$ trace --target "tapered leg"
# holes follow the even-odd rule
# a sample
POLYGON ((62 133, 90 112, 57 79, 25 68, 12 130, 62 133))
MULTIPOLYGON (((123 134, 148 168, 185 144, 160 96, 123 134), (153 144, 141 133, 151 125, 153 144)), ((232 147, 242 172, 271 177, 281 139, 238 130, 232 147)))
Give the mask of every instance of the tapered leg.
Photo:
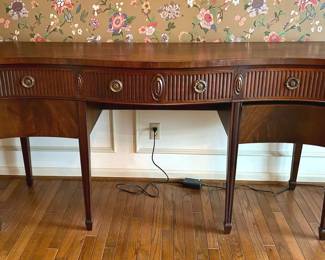
POLYGON ((23 137, 21 138, 20 139, 21 145, 23 157, 25 170, 26 176, 26 182, 29 187, 31 187, 33 186, 32 169, 31 158, 30 145, 29 138, 27 137, 23 137))
POLYGON ((89 133, 87 127, 87 106, 84 102, 80 102, 79 105, 79 144, 80 156, 82 176, 82 180, 84 196, 85 211, 86 217, 85 223, 87 230, 92 230, 91 204, 91 176, 90 172, 91 168, 90 159, 90 152, 89 133))
POLYGON ((224 232, 227 234, 231 232, 232 226, 232 212, 234 195, 235 181, 236 170, 237 162, 238 149, 239 133, 240 119, 242 104, 240 103, 232 103, 230 119, 229 124, 228 141, 227 162, 227 166, 226 189, 225 211, 224 228, 224 232))
POLYGON ((297 143, 298 144, 294 144, 293 149, 292 161, 290 177, 289 184, 289 188, 290 190, 294 190, 296 187, 296 183, 299 167, 303 144, 297 143))
POLYGON ((325 240, 325 194, 324 192, 324 196, 323 205, 322 212, 321 221, 319 229, 319 239, 321 240, 325 240))

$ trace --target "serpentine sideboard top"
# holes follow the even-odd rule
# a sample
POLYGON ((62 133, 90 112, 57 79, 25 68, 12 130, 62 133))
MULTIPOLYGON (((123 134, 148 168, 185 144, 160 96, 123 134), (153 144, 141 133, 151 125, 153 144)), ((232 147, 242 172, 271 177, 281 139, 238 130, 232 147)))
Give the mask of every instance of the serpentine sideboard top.
POLYGON ((325 42, 306 42, 300 43, 296 42, 276 43, 198 43, 164 43, 160 44, 130 43, 40 43, 18 42, 5 42, 0 44, 0 64, 57 64, 80 65, 136 68, 196 68, 224 66, 249 65, 275 65, 281 64, 304 65, 325 65, 325 42))

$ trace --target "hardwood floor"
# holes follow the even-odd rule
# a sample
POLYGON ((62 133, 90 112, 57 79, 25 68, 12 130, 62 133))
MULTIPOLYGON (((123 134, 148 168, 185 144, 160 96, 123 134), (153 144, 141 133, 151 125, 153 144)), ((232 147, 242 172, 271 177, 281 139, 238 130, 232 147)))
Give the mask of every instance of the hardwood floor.
MULTIPOLYGON (((0 178, 0 219, 2 223, 0 234, 0 259, 151 259, 325 259, 325 242, 318 241, 318 227, 320 220, 323 192, 321 188, 298 186, 294 192, 287 192, 275 197, 271 194, 255 192, 241 188, 235 191, 234 217, 233 232, 229 235, 223 235, 223 224, 225 192, 205 187, 201 192, 186 189, 169 184, 160 185, 160 197, 155 199, 139 195, 132 195, 116 190, 114 181, 93 181, 93 212, 94 220, 93 231, 86 231, 84 227, 84 210, 81 181, 72 180, 35 180, 33 189, 29 189, 23 179, 10 179, 0 178)), ((279 189, 279 186, 264 185, 260 188, 279 189)))

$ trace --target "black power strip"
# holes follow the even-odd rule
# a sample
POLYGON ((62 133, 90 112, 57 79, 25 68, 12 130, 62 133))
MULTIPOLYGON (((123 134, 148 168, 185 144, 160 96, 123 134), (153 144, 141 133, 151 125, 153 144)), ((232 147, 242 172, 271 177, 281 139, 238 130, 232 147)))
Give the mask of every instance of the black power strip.
POLYGON ((201 180, 197 179, 190 178, 186 178, 180 181, 184 187, 190 188, 192 189, 196 189, 200 190, 202 188, 202 184, 201 180))

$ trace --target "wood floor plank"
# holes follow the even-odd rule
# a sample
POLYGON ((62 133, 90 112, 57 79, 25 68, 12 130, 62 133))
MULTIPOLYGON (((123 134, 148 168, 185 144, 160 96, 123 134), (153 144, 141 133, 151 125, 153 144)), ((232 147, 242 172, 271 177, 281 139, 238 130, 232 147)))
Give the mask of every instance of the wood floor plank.
POLYGON ((125 259, 137 259, 138 253, 141 247, 140 240, 141 235, 142 218, 145 200, 145 196, 136 196, 135 208, 134 209, 130 224, 130 229, 128 234, 128 238, 127 245, 125 249, 127 254, 125 259))
MULTIPOLYGON (((79 229, 75 229, 71 230, 71 234, 72 242, 69 247, 74 250, 70 250, 67 254, 67 259, 77 259, 80 257, 83 250, 86 251, 86 255, 90 255, 92 259, 92 256, 94 247, 95 239, 92 238, 86 241, 87 236, 95 237, 98 233, 98 229, 100 225, 98 223, 98 218, 95 222, 94 218, 93 219, 93 230, 89 231, 85 229, 84 222, 84 214, 78 219, 82 222, 82 227, 81 232, 79 229), (86 249, 84 249, 84 242, 88 242, 90 246, 86 249)), ((102 199, 101 195, 104 193, 102 187, 104 183, 96 182, 92 186, 92 205, 93 217, 99 218, 100 211, 99 206, 102 199)), ((67 244, 69 244, 71 240, 69 240, 67 244)), ((59 256, 59 251, 58 254, 59 256)))
POLYGON ((2 229, 0 239, 0 257, 7 257, 13 245, 17 240, 21 233, 21 230, 25 227, 32 215, 34 211, 38 204, 38 200, 40 200, 43 195, 45 191, 39 183, 34 185, 33 189, 28 189, 24 183, 21 180, 15 191, 9 200, 5 203, 1 203, 1 208, 6 209, 4 215, 2 215, 2 229))
POLYGON ((32 235, 33 231, 36 229, 47 209, 52 200, 60 185, 60 182, 56 181, 51 184, 47 190, 46 195, 39 201, 39 205, 38 206, 33 213, 32 218, 30 222, 22 231, 19 237, 11 249, 8 256, 9 259, 19 259, 21 256, 32 235))
MULTIPOLYGON (((125 259, 136 259, 138 254, 138 251, 140 247, 139 241, 138 240, 141 235, 140 231, 142 222, 140 218, 132 216, 130 224, 130 227, 127 241, 127 245, 125 249, 126 250, 126 254, 125 259)), ((140 197, 136 198, 139 199, 139 198, 140 197)))
MULTIPOLYGON (((300 248, 306 259, 314 259, 316 252, 321 252, 317 250, 322 247, 313 232, 310 226, 304 217, 302 212, 293 197, 293 192, 289 192, 287 193, 281 194, 277 196, 281 210, 300 248)), ((325 258, 325 255, 322 256, 325 258)))
MULTIPOLYGON (((246 194, 247 191, 242 190, 238 190, 237 196, 239 200, 239 203, 241 207, 243 216, 246 222, 246 224, 248 228, 248 234, 249 234, 252 241, 253 247, 255 248, 255 252, 257 259, 268 259, 268 257, 264 247, 263 240, 263 239, 259 230, 258 224, 253 213, 254 206, 249 204, 246 194)), ((250 192, 249 190, 248 193, 250 192)))
POLYGON ((138 249, 137 250, 137 258, 140 259, 149 259, 150 254, 152 229, 153 227, 154 215, 155 199, 147 196, 144 200, 144 205, 143 210, 141 215, 142 225, 140 230, 139 245, 138 249))
POLYGON ((184 239, 185 249, 185 255, 186 259, 196 259, 197 257, 196 230, 194 216, 197 211, 193 211, 193 204, 195 200, 197 201, 194 194, 192 195, 187 192, 189 191, 184 191, 186 192, 184 196, 183 197, 183 223, 184 235, 185 241, 184 239))
MULTIPOLYGON (((52 260, 56 259, 56 254, 57 256, 58 249, 54 248, 47 248, 44 257, 39 258, 41 259, 48 260, 52 260)), ((38 258, 33 258, 36 259, 38 258)))
POLYGON ((79 259, 85 259, 83 260, 93 259, 92 254, 93 256, 93 251, 96 239, 96 237, 91 235, 90 236, 86 235, 80 254, 79 259))
POLYGON ((301 191, 301 190, 305 188, 299 187, 297 187, 293 195, 296 202, 301 210, 303 214, 305 219, 306 219, 312 229, 315 236, 318 236, 318 228, 319 224, 316 217, 313 213, 311 209, 309 204, 301 191))
POLYGON ((256 197, 256 195, 254 191, 249 190, 244 192, 250 205, 250 207, 259 231, 259 233, 263 242, 264 246, 273 246, 275 245, 271 234, 266 222, 263 214, 260 208, 261 207, 257 207, 254 205, 258 205, 258 201, 256 197))
POLYGON ((88 232, 88 235, 97 237, 103 220, 103 212, 104 206, 107 200, 110 189, 107 189, 107 184, 104 182, 95 182, 92 186, 95 191, 93 191, 92 198, 92 213, 93 225, 92 230, 88 232))
MULTIPOLYGON (((162 231, 163 211, 163 198, 164 197, 160 196, 157 198, 155 198, 155 202, 153 219, 151 235, 151 245, 150 250, 149 259, 161 259, 162 247, 162 231)), ((161 189, 161 185, 159 185, 160 190, 161 189)))
POLYGON ((93 259, 102 259, 104 253, 106 241, 108 236, 110 227, 115 224, 113 223, 112 222, 113 214, 115 206, 118 202, 118 193, 114 186, 114 183, 109 182, 105 182, 105 186, 102 188, 107 192, 106 199, 104 196, 102 200, 103 202, 101 209, 101 214, 99 231, 98 232, 94 247, 93 259))
POLYGON ((294 259, 304 259, 304 257, 299 247, 295 238, 292 233, 292 232, 283 215, 282 212, 276 212, 274 213, 276 221, 278 224, 280 228, 280 232, 281 232, 291 253, 294 259))
POLYGON ((128 193, 125 210, 122 217, 121 218, 122 224, 121 222, 121 227, 118 238, 115 251, 115 255, 114 255, 116 259, 125 259, 127 254, 127 250, 126 250, 128 242, 130 229, 130 224, 132 223, 132 219, 134 211, 136 199, 136 196, 129 194, 128 193))
POLYGON ((312 198, 317 207, 320 211, 320 214, 322 209, 323 204, 322 201, 324 197, 324 188, 320 188, 307 186, 307 190, 312 198))
MULTIPOLYGON (((208 188, 203 188, 207 190, 206 191, 200 193, 201 197, 202 207, 203 219, 204 217, 205 230, 207 238, 208 245, 208 249, 212 249, 219 250, 218 237, 217 226, 213 218, 213 214, 209 195, 208 188)), ((211 251, 214 252, 216 251, 211 251)))
POLYGON ((304 193, 302 191, 306 188, 304 187, 297 187, 295 191, 293 193, 294 198, 302 211, 304 215, 304 216, 308 222, 316 222, 318 221, 316 216, 313 213, 310 206, 311 206, 308 202, 306 197, 304 197, 304 193))
POLYGON ((110 248, 115 248, 117 244, 118 237, 121 227, 122 223, 121 218, 123 216, 124 208, 126 207, 127 195, 129 195, 124 192, 118 192, 118 197, 119 203, 116 203, 114 207, 112 222, 114 224, 110 226, 110 227, 106 241, 105 247, 110 248))
POLYGON ((212 260, 220 260, 221 258, 220 254, 220 250, 216 249, 208 249, 209 255, 209 259, 212 260))
POLYGON ((186 246, 185 242, 184 225, 184 216, 183 212, 184 210, 183 205, 184 195, 187 195, 186 194, 183 189, 175 189, 174 192, 175 213, 173 222, 174 230, 173 234, 174 234, 173 240, 174 246, 174 259, 186 259, 186 254, 185 250, 186 246))
POLYGON ((107 260, 112 260, 116 259, 114 257, 115 247, 105 247, 102 259, 107 260))
POLYGON ((238 196, 236 196, 234 200, 234 210, 233 217, 237 227, 240 230, 239 234, 240 244, 242 248, 245 259, 252 259, 250 260, 258 259, 256 255, 254 246, 253 242, 251 238, 248 234, 249 234, 249 228, 244 217, 238 196))
MULTIPOLYGON (((229 242, 232 259, 244 259, 243 249, 242 248, 240 243, 239 232, 236 222, 233 222, 232 232, 229 234, 224 234, 224 239, 228 240, 229 242)), ((223 190, 222 192, 218 192, 219 199, 219 203, 222 205, 224 205, 225 199, 225 193, 223 190)), ((235 191, 235 196, 238 200, 239 196, 236 194, 239 192, 235 191)), ((222 213, 224 212, 223 210, 222 213)))
POLYGON ((276 247, 277 246, 265 246, 266 251, 269 259, 272 260, 274 260, 281 259, 281 258, 276 247))
POLYGON ((317 204, 316 200, 313 196, 307 186, 305 189, 300 189, 300 191, 305 199, 308 203, 309 208, 310 208, 316 219, 316 222, 318 222, 320 221, 321 213, 321 208, 320 203, 317 204))
POLYGON ((203 217, 201 212, 194 212, 194 221, 195 235, 196 255, 197 256, 196 259, 209 259, 208 244, 205 228, 204 221, 203 217))
POLYGON ((72 196, 76 188, 77 183, 73 181, 63 181, 60 186, 56 194, 48 208, 43 218, 38 226, 34 232, 23 253, 22 258, 27 259, 31 258, 36 259, 41 259, 48 254, 48 248, 57 230, 60 226, 65 211, 68 206, 69 202, 66 198, 72 196))
POLYGON ((209 192, 211 205, 215 222, 217 226, 216 232, 218 232, 218 242, 220 249, 220 255, 221 259, 231 259, 233 258, 233 254, 232 252, 230 242, 228 237, 227 239, 227 235, 223 234, 223 227, 224 205, 224 200, 223 203, 218 194, 224 191, 217 191, 213 189, 210 189, 209 192))
MULTIPOLYGON (((63 238, 60 242, 61 245, 57 248, 59 249, 57 256, 58 259, 62 259, 66 258, 70 259, 74 259, 78 258, 82 249, 85 239, 86 235, 91 235, 91 232, 85 229, 84 218, 85 220, 84 213, 84 206, 82 192, 82 186, 80 181, 79 183, 76 195, 75 200, 71 205, 72 215, 71 223, 66 225, 66 231, 63 238), (75 225, 71 225, 72 222, 75 225)), ((97 184, 92 185, 93 204, 96 205, 99 199, 100 189, 97 184)))
POLYGON ((14 191, 17 187, 19 185, 19 181, 18 179, 14 179, 16 180, 12 180, 7 186, 6 184, 6 188, 0 192, 0 202, 4 202, 12 195, 14 191))
MULTIPOLYGON (((92 231, 86 231, 84 227, 84 207, 81 182, 70 180, 36 180, 32 189, 26 187, 24 180, 20 179, 7 180, 0 178, 0 215, 4 223, 4 229, 0 231, 0 259, 124 259, 280 259, 325 259, 325 241, 318 241, 318 229, 323 196, 322 190, 306 186, 299 186, 296 190, 275 196, 241 188, 235 191, 233 218, 233 229, 230 235, 223 234, 223 225, 225 192, 205 187, 200 191, 187 189, 171 184, 159 184, 160 198, 150 198, 143 195, 133 195, 117 190, 115 181, 94 181, 92 196, 94 227, 92 231)), ((282 187, 264 184, 256 186, 265 189, 277 190, 282 187)))
POLYGON ((259 208, 260 207, 272 236, 273 240, 275 244, 279 254, 281 257, 281 259, 292 259, 291 253, 290 252, 287 246, 286 242, 281 234, 279 225, 278 224, 275 219, 275 215, 274 214, 275 212, 279 212, 280 207, 276 206, 276 211, 274 212, 275 205, 276 205, 275 200, 271 200, 270 198, 274 195, 260 193, 256 193, 259 204, 259 208), (270 199, 272 203, 269 203, 270 199))
MULTIPOLYGON (((208 242, 206 232, 206 228, 204 219, 203 214, 203 205, 201 196, 201 192, 195 190, 192 194, 192 204, 194 200, 195 203, 193 208, 193 203, 192 206, 193 214, 194 226, 188 226, 188 228, 193 229, 194 229, 195 233, 196 260, 197 259, 208 259, 209 257, 208 246, 208 242)), ((183 217, 186 218, 186 215, 183 217)))
POLYGON ((175 213, 174 192, 175 187, 171 185, 165 185, 161 188, 163 188, 163 194, 162 192, 163 200, 163 217, 162 238, 162 259, 174 259, 173 242, 174 223, 173 221, 175 213))

